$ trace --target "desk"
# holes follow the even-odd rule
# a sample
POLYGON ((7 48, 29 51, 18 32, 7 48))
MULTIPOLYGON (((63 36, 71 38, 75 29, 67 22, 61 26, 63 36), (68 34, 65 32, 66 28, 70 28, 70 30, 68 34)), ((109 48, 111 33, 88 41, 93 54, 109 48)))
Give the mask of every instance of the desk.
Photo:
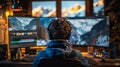
POLYGON ((103 60, 100 58, 95 58, 91 55, 90 55, 86 52, 81 54, 83 55, 83 56, 88 58, 90 65, 90 67, 120 67, 120 58, 118 59, 105 59, 105 61, 104 62, 100 62, 103 60))
POLYGON ((105 62, 97 62, 97 67, 120 67, 120 59, 105 59, 105 62))
POLYGON ((17 62, 5 61, 0 61, 0 67, 32 67, 32 62, 17 62))

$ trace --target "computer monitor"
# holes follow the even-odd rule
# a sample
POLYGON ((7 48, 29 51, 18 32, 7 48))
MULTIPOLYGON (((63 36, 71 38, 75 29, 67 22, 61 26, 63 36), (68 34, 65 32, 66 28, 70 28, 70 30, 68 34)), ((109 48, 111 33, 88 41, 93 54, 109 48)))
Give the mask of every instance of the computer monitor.
POLYGON ((36 26, 36 18, 34 17, 28 17, 22 16, 24 17, 20 16, 9 16, 8 19, 8 26, 9 36, 9 40, 10 48, 14 48, 25 47, 35 46, 36 44, 37 37, 36 26))
POLYGON ((104 16, 100 17, 88 17, 74 18, 67 18, 67 19, 70 23, 72 27, 71 38, 70 36, 69 42, 74 45, 85 46, 98 46, 109 47, 109 18, 107 16, 104 16))

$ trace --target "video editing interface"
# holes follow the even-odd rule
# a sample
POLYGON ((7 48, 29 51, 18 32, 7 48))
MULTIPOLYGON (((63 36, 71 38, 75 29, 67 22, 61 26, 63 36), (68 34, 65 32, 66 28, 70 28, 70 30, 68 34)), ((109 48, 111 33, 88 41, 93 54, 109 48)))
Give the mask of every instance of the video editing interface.
POLYGON ((9 31, 9 35, 10 41, 9 40, 10 46, 11 47, 27 47, 35 45, 37 40, 36 24, 36 19, 33 17, 23 17, 9 16, 8 20, 9 24, 8 26, 9 28, 8 27, 9 31))

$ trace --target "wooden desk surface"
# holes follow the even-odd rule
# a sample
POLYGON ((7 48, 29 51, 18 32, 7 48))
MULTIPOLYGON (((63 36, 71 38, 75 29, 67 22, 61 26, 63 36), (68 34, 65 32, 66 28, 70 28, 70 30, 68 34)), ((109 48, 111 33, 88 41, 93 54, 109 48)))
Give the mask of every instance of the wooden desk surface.
POLYGON ((0 61, 0 67, 32 67, 32 62, 23 62, 21 61, 17 62, 5 61, 0 61))
MULTIPOLYGON (((90 65, 90 67, 120 67, 120 59, 105 59, 106 61, 105 62, 101 62, 102 59, 100 58, 94 58, 93 55, 88 54, 87 52, 83 52, 82 54, 83 56, 88 58, 90 65)), ((2 62, 1 60, 0 65, 0 67, 32 67, 32 62, 16 62, 6 61, 2 62), (1 66, 2 63, 3 66, 1 66)))
POLYGON ((87 57, 91 65, 91 67, 94 67, 92 66, 97 67, 120 67, 120 58, 116 59, 103 59, 106 60, 102 62, 102 58, 94 58, 93 55, 88 54, 87 52, 83 52, 82 55, 85 57, 87 57))

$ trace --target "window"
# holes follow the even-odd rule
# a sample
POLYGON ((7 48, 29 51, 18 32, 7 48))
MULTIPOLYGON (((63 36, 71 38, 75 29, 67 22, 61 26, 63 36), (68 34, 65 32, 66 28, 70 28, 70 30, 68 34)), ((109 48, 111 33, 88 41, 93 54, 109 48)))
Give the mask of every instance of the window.
POLYGON ((104 15, 104 0, 93 0, 93 10, 94 16, 100 16, 104 15))
POLYGON ((32 16, 37 17, 52 17, 56 16, 56 1, 32 1, 32 16))
POLYGON ((63 0, 61 4, 62 6, 62 10, 61 8, 62 12, 62 15, 60 16, 65 17, 80 17, 85 16, 85 0, 63 0))

